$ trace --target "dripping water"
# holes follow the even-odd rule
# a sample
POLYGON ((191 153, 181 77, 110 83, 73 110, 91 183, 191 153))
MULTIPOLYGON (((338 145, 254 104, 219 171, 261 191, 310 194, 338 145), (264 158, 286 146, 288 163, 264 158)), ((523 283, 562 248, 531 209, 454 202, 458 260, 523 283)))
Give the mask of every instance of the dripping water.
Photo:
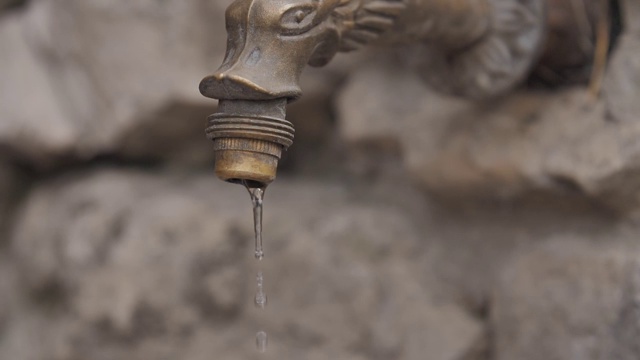
POLYGON ((265 352, 267 347, 268 342, 268 338, 267 333, 263 331, 259 331, 256 335, 256 346, 259 352, 265 352))
MULTIPOLYGON (((260 262, 264 259, 264 252, 262 240, 262 224, 263 202, 266 186, 261 184, 259 186, 250 181, 242 181, 250 195, 253 207, 253 211, 255 238, 255 247, 254 254, 256 259, 260 262)), ((257 289, 254 299, 255 306, 260 309, 265 309, 268 299, 264 287, 264 279, 263 272, 259 270, 256 276, 257 289)), ((259 352, 265 352, 267 348, 268 338, 266 331, 258 331, 256 334, 256 347, 259 352)))
POLYGON ((256 259, 261 260, 263 259, 264 255, 262 240, 262 222, 263 204, 263 200, 267 185, 257 186, 247 180, 242 182, 250 194, 253 207, 254 226, 255 234, 255 255, 256 259))
POLYGON ((264 292, 263 283, 264 283, 262 271, 259 271, 256 277, 257 287, 257 289, 256 294, 254 299, 254 303, 257 308, 263 309, 266 307, 268 300, 266 293, 264 292))

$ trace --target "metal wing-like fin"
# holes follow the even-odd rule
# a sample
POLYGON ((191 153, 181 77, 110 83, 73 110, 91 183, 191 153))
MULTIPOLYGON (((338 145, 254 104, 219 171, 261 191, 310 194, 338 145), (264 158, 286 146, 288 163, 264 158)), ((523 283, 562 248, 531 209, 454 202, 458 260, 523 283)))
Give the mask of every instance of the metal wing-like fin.
POLYGON ((356 19, 356 24, 360 27, 362 27, 380 31, 386 30, 393 26, 394 22, 393 20, 386 17, 377 16, 368 14, 360 17, 356 19))
POLYGON ((352 3, 340 9, 336 9, 336 13, 341 15, 342 27, 340 51, 352 51, 374 41, 385 31, 391 28, 395 24, 395 19, 406 7, 404 2, 396 0, 377 0, 369 1, 363 0, 366 2, 357 4, 352 3), (349 8, 353 11, 349 14, 345 14, 344 10, 349 8))
POLYGON ((363 6, 364 9, 372 13, 394 18, 400 14, 406 7, 406 6, 403 2, 378 0, 379 1, 373 1, 368 3, 363 6))

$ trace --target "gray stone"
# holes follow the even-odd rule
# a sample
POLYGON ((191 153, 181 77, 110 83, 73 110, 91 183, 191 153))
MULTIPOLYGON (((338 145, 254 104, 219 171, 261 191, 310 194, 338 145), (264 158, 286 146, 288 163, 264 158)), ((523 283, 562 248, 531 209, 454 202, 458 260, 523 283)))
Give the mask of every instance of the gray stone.
POLYGON ((640 273, 640 250, 636 244, 621 247, 609 246, 605 243, 591 245, 577 239, 555 239, 548 244, 533 250, 514 260, 505 270, 495 292, 492 307, 492 316, 496 345, 496 360, 516 359, 527 360, 570 359, 593 360, 600 359, 636 359, 640 357, 638 342, 640 323, 638 316, 638 294, 637 278, 640 273))
POLYGON ((640 35, 640 25, 637 20, 640 16, 640 5, 637 1, 633 0, 621 0, 622 11, 622 15, 626 32, 631 34, 640 35))
MULTIPOLYGON (((629 29, 620 39, 610 61, 607 71, 604 84, 604 94, 609 110, 614 118, 619 121, 624 122, 637 123, 640 112, 640 74, 640 29, 633 32, 629 29)), ((638 23, 636 21, 630 23, 638 23)))
POLYGON ((5 254, 0 254, 0 294, 3 294, 0 297, 0 334, 4 332, 7 329, 11 312, 14 307, 16 288, 16 273, 12 263, 5 254))
MULTIPOLYGON (((47 100, 56 102, 74 133, 65 141, 68 155, 84 158, 106 153, 118 153, 122 147, 124 155, 160 157, 167 155, 190 161, 189 155, 202 153, 188 148, 192 145, 201 150, 206 142, 203 133, 205 114, 213 111, 214 101, 207 101, 197 92, 199 80, 222 58, 226 36, 218 29, 223 20, 224 1, 170 2, 138 2, 134 5, 127 1, 111 2, 66 0, 61 2, 39 0, 31 4, 21 25, 28 34, 29 45, 32 51, 40 55, 38 66, 44 79, 56 89, 56 96, 46 96, 47 100)), ((47 117, 29 116, 24 124, 44 124, 47 129, 47 117)), ((22 100, 10 105, 14 108, 20 109, 28 105, 22 100)), ((28 142, 17 148, 38 147, 38 143, 28 142)))
POLYGON ((270 347, 263 359, 308 358, 372 359, 379 358, 454 360, 482 359, 474 355, 485 342, 484 326, 455 304, 435 302, 425 278, 411 266, 419 261, 420 235, 404 210, 354 200, 343 186, 278 180, 267 191, 264 222, 266 258, 259 264, 252 258, 251 243, 250 201, 245 189, 215 180, 211 174, 203 177, 160 176, 136 172, 104 170, 83 175, 70 175, 39 185, 24 203, 13 238, 12 251, 20 276, 20 293, 29 295, 35 309, 41 309, 45 298, 57 310, 57 316, 38 310, 22 319, 20 308, 9 323, 7 340, 0 343, 0 354, 12 354, 16 342, 35 326, 50 342, 29 351, 32 355, 53 353, 52 346, 61 349, 57 358, 75 357, 100 360, 99 353, 118 358, 144 359, 164 357, 200 360, 212 354, 224 359, 257 358, 253 336, 258 329, 269 331, 270 347), (269 303, 265 311, 253 307, 256 271, 263 270, 269 303))
POLYGON ((4 11, 8 8, 21 5, 26 1, 23 0, 0 0, 0 12, 4 11))
POLYGON ((72 304, 81 317, 90 322, 106 321, 118 331, 127 334, 134 330, 137 312, 149 310, 180 321, 195 321, 197 310, 181 307, 185 297, 191 296, 212 312, 229 312, 240 304, 243 282, 239 274, 230 273, 235 281, 229 281, 227 267, 236 265, 243 244, 233 236, 233 224, 224 213, 209 219, 207 215, 216 213, 208 203, 199 201, 192 195, 181 191, 165 192, 168 186, 153 178, 135 174, 128 176, 116 173, 104 172, 67 186, 63 181, 37 190, 28 199, 14 239, 14 250, 23 270, 23 281, 30 291, 49 288, 52 283, 63 289, 75 289, 72 304), (216 276, 225 277, 226 292, 222 298, 217 298, 218 291, 208 291, 205 285, 216 282, 216 276))
POLYGON ((0 357, 9 359, 14 358, 29 360, 49 359, 56 360, 69 359, 72 354, 70 350, 68 338, 72 335, 74 325, 66 319, 52 316, 48 318, 35 309, 27 307, 19 311, 14 307, 14 316, 10 318, 9 326, 4 330, 2 338, 0 340, 0 357))
POLYGON ((630 123, 608 119, 606 106, 602 102, 590 103, 584 89, 570 89, 553 93, 520 92, 492 102, 478 104, 441 96, 430 91, 411 74, 394 67, 372 64, 355 73, 344 88, 338 102, 341 136, 352 144, 397 141, 401 147, 405 165, 413 179, 431 192, 440 196, 460 198, 487 197, 509 198, 537 192, 573 195, 596 199, 613 206, 623 208, 637 206, 639 153, 637 138, 640 133, 640 125, 635 121, 630 123))
POLYGON ((22 157, 30 159, 43 167, 47 165, 47 159, 56 157, 68 152, 77 136, 76 129, 58 100, 57 87, 51 80, 46 70, 42 65, 41 55, 29 45, 27 36, 23 28, 24 18, 21 13, 12 13, 4 17, 0 23, 0 95, 0 143, 16 152, 22 157))
POLYGON ((193 163, 212 159, 204 134, 204 118, 214 110, 215 101, 206 101, 198 92, 198 82, 222 57, 227 37, 221 29, 226 1, 170 2, 142 2, 131 5, 128 1, 112 2, 66 0, 59 2, 41 0, 32 2, 23 13, 13 15, 1 22, 0 43, 5 50, 0 58, 2 92, 0 142, 39 167, 52 166, 63 158, 87 159, 100 154, 117 154, 135 158, 164 158, 193 163))
POLYGON ((8 242, 8 232, 14 215, 14 211, 22 194, 25 180, 20 171, 17 170, 15 166, 5 159, 0 154, 0 251, 8 242))

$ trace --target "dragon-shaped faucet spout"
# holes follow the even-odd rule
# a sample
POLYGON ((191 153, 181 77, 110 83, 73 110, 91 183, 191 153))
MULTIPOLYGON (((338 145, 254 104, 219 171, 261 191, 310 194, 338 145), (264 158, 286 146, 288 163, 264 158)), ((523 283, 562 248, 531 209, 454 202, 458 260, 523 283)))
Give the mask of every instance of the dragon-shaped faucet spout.
POLYGON ((236 0, 226 11, 228 42, 226 55, 220 69, 200 82, 200 91, 204 96, 219 99, 219 112, 209 118, 208 136, 213 140, 216 153, 216 174, 223 180, 234 182, 251 181, 267 184, 274 180, 280 153, 292 144, 294 131, 292 124, 285 120, 286 103, 303 95, 298 82, 305 65, 320 66, 327 64, 339 51, 352 51, 372 42, 403 44, 415 43, 428 50, 419 71, 428 82, 438 89, 454 94, 475 98, 499 95, 521 81, 528 72, 541 47, 546 16, 544 0, 236 0))

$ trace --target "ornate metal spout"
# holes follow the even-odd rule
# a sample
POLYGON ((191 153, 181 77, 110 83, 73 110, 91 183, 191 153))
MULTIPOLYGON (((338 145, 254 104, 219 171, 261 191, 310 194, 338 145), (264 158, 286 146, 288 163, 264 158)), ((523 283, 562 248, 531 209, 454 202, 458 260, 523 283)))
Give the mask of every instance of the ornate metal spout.
POLYGON ((324 66, 340 51, 351 51, 375 41, 390 44, 415 43, 426 49, 420 73, 436 89, 459 95, 476 98, 496 96, 509 89, 527 74, 539 51, 543 36, 545 20, 545 0, 236 0, 226 11, 228 42, 226 56, 220 68, 199 83, 202 95, 220 100, 219 112, 209 117, 208 137, 213 140, 216 153, 216 175, 224 180, 234 182, 249 180, 266 184, 274 180, 280 153, 293 143, 293 126, 285 120, 286 104, 302 95, 298 82, 305 65, 324 66))

